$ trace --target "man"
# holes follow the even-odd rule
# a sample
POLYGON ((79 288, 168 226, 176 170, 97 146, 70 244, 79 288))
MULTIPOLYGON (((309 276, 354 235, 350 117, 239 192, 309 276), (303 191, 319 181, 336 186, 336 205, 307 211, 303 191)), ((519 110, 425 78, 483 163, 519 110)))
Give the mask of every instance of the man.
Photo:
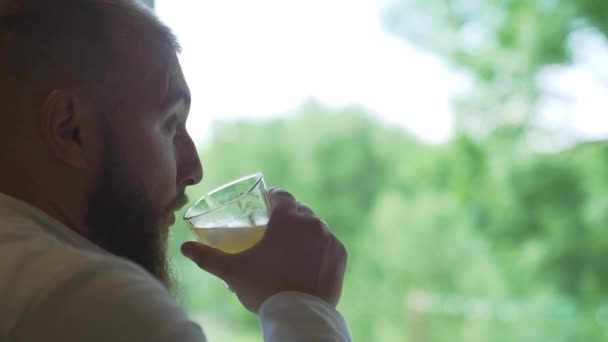
MULTIPOLYGON (((167 229, 175 219, 174 212, 186 203, 185 188, 202 180, 202 167, 185 125, 191 98, 175 53, 180 50, 173 35, 154 15, 132 0, 0 0, 0 304, 0 341, 203 341, 202 328, 190 321, 171 295, 172 281, 166 259, 167 229)), ((255 247, 240 254, 230 255, 194 242, 186 242, 181 252, 205 270, 225 280, 248 310, 259 314, 263 335, 267 341, 342 341, 351 340, 345 321, 334 308, 339 300, 347 255, 342 245, 312 211, 284 190, 270 190, 272 211, 265 238, 255 247)))

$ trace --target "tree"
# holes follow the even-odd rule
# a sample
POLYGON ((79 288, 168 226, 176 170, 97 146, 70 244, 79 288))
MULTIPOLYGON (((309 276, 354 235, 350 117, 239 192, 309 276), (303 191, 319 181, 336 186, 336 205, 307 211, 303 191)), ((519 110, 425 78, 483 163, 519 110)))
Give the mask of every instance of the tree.
MULTIPOLYGON (((598 321, 608 323, 608 305, 602 303, 606 295, 608 244, 605 222, 608 218, 608 144, 584 144, 560 154, 531 153, 524 145, 511 143, 522 129, 509 126, 495 130, 481 142, 462 134, 440 147, 424 145, 399 129, 381 124, 359 107, 329 108, 313 101, 305 104, 289 116, 261 121, 216 122, 209 145, 199 148, 206 173, 203 183, 188 191, 193 200, 213 187, 248 173, 262 170, 269 185, 287 188, 328 222, 331 230, 345 243, 350 255, 343 297, 339 308, 349 321, 355 340, 420 341, 537 341, 606 340, 608 332, 598 321)), ((205 310, 221 323, 256 336, 258 327, 255 317, 242 310, 238 301, 219 280, 205 274, 181 257, 174 258, 183 280, 182 299, 191 310, 205 310)), ((182 221, 173 230, 172 251, 176 255, 179 242, 189 237, 182 221)))
POLYGON ((485 134, 502 124, 517 124, 529 131, 535 128, 538 111, 537 101, 543 92, 537 80, 539 74, 547 65, 571 63, 572 52, 570 39, 574 33, 583 31, 592 32, 605 38, 608 34, 608 2, 601 0, 562 1, 558 0, 532 1, 528 0, 394 0, 386 13, 386 26, 392 32, 417 45, 440 55, 452 65, 466 72, 471 78, 473 87, 459 97, 457 102, 459 106, 458 119, 459 128, 474 134, 485 134))

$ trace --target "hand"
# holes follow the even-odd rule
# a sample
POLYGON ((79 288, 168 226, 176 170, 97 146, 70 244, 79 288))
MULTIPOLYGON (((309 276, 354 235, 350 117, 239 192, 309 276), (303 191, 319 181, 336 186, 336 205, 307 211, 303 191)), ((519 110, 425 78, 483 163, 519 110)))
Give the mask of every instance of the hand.
POLYGON ((284 291, 296 291, 306 293, 321 298, 335 307, 340 298, 347 257, 346 250, 339 240, 329 231, 324 221, 315 216, 311 209, 295 200, 291 194, 283 190, 271 189, 269 193, 272 209, 271 214, 264 237, 255 247, 237 254, 229 254, 197 242, 187 242, 182 245, 182 253, 193 261, 201 268, 225 281, 236 294, 243 305, 249 310, 256 313, 263 302, 271 296, 284 291))

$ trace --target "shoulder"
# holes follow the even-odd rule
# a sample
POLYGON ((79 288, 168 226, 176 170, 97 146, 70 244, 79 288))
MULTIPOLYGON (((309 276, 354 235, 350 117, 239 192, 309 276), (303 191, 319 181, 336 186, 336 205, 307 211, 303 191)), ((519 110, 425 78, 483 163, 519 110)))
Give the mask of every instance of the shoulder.
POLYGON ((0 276, 13 282, 3 282, 5 287, 0 286, 0 297, 7 292, 27 297, 29 306, 34 306, 45 297, 51 293, 60 291, 68 285, 78 285, 84 288, 98 282, 123 282, 127 284, 136 284, 154 287, 160 286, 146 271, 133 263, 100 250, 93 250, 82 248, 66 242, 49 233, 31 221, 15 219, 9 221, 5 219, 0 226, 0 276))
POLYGON ((195 338, 182 340, 202 340, 202 333, 199 327, 188 319, 186 314, 160 282, 136 264, 109 254, 79 249, 40 232, 33 234, 27 230, 0 230, 0 256, 9 258, 10 262, 0 262, 0 278, 6 279, 0 283, 0 296, 11 304, 0 311, 0 316, 11 315, 14 321, 10 330, 11 340, 18 341, 58 340, 67 341, 116 341, 151 340, 165 335, 173 339, 177 333, 195 338))
POLYGON ((61 277, 45 295, 40 297, 20 318, 13 331, 14 341, 86 341, 203 341, 203 335, 199 326, 188 319, 187 315, 163 286, 144 271, 128 263, 112 259, 90 259, 86 266, 76 268, 61 277))

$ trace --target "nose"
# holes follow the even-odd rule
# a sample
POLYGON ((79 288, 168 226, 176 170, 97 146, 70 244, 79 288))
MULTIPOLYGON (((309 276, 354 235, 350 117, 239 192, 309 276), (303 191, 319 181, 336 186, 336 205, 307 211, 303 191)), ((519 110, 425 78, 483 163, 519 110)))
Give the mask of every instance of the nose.
POLYGON ((203 168, 194 143, 189 135, 185 133, 184 142, 180 147, 178 153, 179 157, 178 172, 178 183, 185 187, 197 184, 203 179, 203 168))

